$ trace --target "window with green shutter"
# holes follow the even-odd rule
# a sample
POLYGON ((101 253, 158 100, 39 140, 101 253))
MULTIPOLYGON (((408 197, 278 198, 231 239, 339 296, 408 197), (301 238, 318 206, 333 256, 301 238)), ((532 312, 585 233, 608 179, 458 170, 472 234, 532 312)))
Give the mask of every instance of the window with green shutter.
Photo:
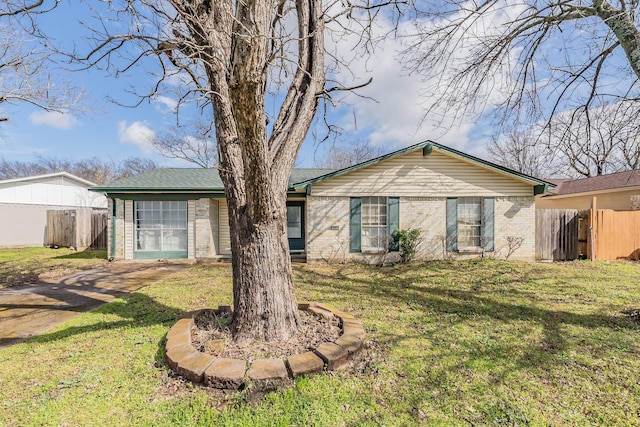
POLYGON ((349 245, 350 252, 361 252, 361 199, 356 197, 350 198, 350 247, 349 245))
POLYGON ((465 249, 482 248, 486 251, 494 251, 494 206, 495 202, 493 198, 467 197, 460 198, 451 198, 447 199, 446 210, 446 238, 447 250, 451 252, 459 251, 465 249))
POLYGON ((397 244, 394 244, 392 237, 399 228, 399 198, 395 197, 369 196, 367 197, 354 197, 350 199, 350 252, 378 252, 386 250, 397 251, 397 244))

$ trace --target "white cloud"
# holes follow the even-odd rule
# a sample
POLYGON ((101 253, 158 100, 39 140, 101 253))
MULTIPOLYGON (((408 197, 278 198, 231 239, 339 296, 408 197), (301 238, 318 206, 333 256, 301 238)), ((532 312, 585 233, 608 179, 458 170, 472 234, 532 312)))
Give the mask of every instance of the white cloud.
MULTIPOLYGON (((339 124, 342 128, 368 136, 368 141, 373 145, 382 145, 391 150, 430 139, 461 150, 479 152, 478 148, 486 143, 486 138, 479 138, 474 132, 481 112, 456 119, 456 111, 442 105, 434 104, 441 82, 450 79, 447 75, 448 70, 443 69, 426 79, 421 76, 409 74, 397 56, 403 48, 402 38, 416 29, 411 22, 400 22, 397 33, 400 37, 387 36, 380 42, 372 56, 368 59, 352 48, 358 41, 353 37, 337 40, 327 38, 327 42, 339 58, 352 58, 348 70, 344 69, 337 75, 337 79, 346 86, 358 85, 372 78, 371 84, 357 91, 359 96, 347 92, 343 97, 344 104, 337 109, 337 116, 341 117, 339 124), (429 115, 425 116, 426 107, 431 107, 429 115)), ((485 22, 477 24, 476 32, 492 33, 498 24, 485 22)), ((489 102, 494 105, 499 104, 505 99, 495 88, 489 92, 489 102)), ((391 34, 393 23, 380 21, 378 34, 391 34)), ((461 60, 470 53, 468 49, 460 48, 455 56, 461 60)), ((504 84, 505 76, 495 76, 499 84, 504 84)))
POLYGON ((78 123, 77 117, 69 113, 64 113, 49 111, 51 112, 43 111, 35 111, 29 116, 29 120, 36 125, 45 125, 60 129, 66 130, 70 129, 78 123))
POLYGON ((172 98, 165 96, 159 95, 154 98, 155 101, 159 104, 160 104, 160 109, 163 110, 167 110, 172 113, 176 111, 178 104, 176 100, 172 98))
POLYGON ((125 120, 118 122, 118 134, 120 142, 137 145, 143 153, 148 154, 153 151, 153 147, 151 141, 155 137, 155 133, 152 129, 148 127, 146 122, 135 121, 128 126, 125 120))

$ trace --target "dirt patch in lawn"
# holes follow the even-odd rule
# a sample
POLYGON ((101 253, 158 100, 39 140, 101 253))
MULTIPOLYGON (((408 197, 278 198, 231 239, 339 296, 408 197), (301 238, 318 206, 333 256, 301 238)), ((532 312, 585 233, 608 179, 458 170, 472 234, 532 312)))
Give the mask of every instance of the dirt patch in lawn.
POLYGON ((323 342, 332 342, 340 337, 341 331, 338 318, 334 317, 328 318, 320 316, 304 311, 300 311, 300 326, 296 334, 287 341, 257 342, 252 342, 244 344, 239 344, 233 341, 229 326, 232 315, 229 311, 218 314, 211 310, 206 310, 198 314, 194 319, 196 326, 192 333, 192 344, 197 350, 218 357, 249 360, 261 358, 285 358, 292 355, 304 353, 313 349, 323 342))

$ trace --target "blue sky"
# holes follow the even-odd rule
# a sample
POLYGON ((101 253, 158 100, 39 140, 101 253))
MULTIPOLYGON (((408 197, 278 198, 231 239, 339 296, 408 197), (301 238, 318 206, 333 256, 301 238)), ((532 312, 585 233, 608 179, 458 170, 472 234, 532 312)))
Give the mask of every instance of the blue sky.
MULTIPOLYGON (((54 72, 53 78, 69 79, 86 91, 83 105, 88 107, 86 112, 73 111, 66 114, 48 113, 26 104, 4 105, 3 112, 10 117, 10 121, 0 124, 0 156, 7 160, 32 161, 38 156, 78 160, 96 156, 117 161, 132 156, 151 158, 162 166, 188 166, 188 164, 164 158, 153 151, 148 142, 149 135, 161 133, 176 122, 175 116, 171 108, 173 100, 169 95, 142 104, 135 108, 126 108, 107 100, 114 97, 119 103, 132 104, 137 100, 126 93, 129 87, 146 88, 152 80, 141 69, 135 69, 118 78, 108 75, 105 71, 93 69, 76 72, 54 72)), ((349 77, 345 84, 358 84, 372 77, 374 82, 359 91, 359 96, 341 92, 339 106, 331 111, 330 120, 342 128, 344 133, 338 143, 346 143, 350 140, 363 140, 389 151, 430 139, 485 158, 484 146, 491 134, 492 128, 480 124, 476 116, 460 122, 440 124, 423 120, 423 107, 429 100, 424 97, 424 88, 429 84, 403 70, 397 59, 398 41, 389 38, 379 46, 374 56, 367 61, 356 61, 350 65, 356 78, 349 77)), ((50 31, 58 43, 83 47, 83 41, 78 35, 82 32, 76 22, 86 12, 82 6, 72 7, 64 1, 53 12, 43 18, 42 25, 50 31)), ((317 144, 311 132, 301 151, 298 166, 314 167, 332 142, 317 144)), ((352 49, 348 39, 327 47, 346 53, 352 49)), ((321 136, 326 130, 317 122, 313 129, 321 136)))

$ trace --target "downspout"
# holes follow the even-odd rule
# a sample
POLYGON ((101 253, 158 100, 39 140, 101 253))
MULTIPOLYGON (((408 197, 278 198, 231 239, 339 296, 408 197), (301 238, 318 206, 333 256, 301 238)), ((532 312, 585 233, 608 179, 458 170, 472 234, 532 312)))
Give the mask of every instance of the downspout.
MULTIPOLYGON (((112 205, 111 228, 111 239, 110 244, 111 248, 109 252, 110 256, 108 258, 109 261, 112 261, 115 257, 115 249, 116 243, 115 245, 116 227, 116 198, 111 198, 112 205)), ((106 192, 105 195, 106 197, 106 192)))

